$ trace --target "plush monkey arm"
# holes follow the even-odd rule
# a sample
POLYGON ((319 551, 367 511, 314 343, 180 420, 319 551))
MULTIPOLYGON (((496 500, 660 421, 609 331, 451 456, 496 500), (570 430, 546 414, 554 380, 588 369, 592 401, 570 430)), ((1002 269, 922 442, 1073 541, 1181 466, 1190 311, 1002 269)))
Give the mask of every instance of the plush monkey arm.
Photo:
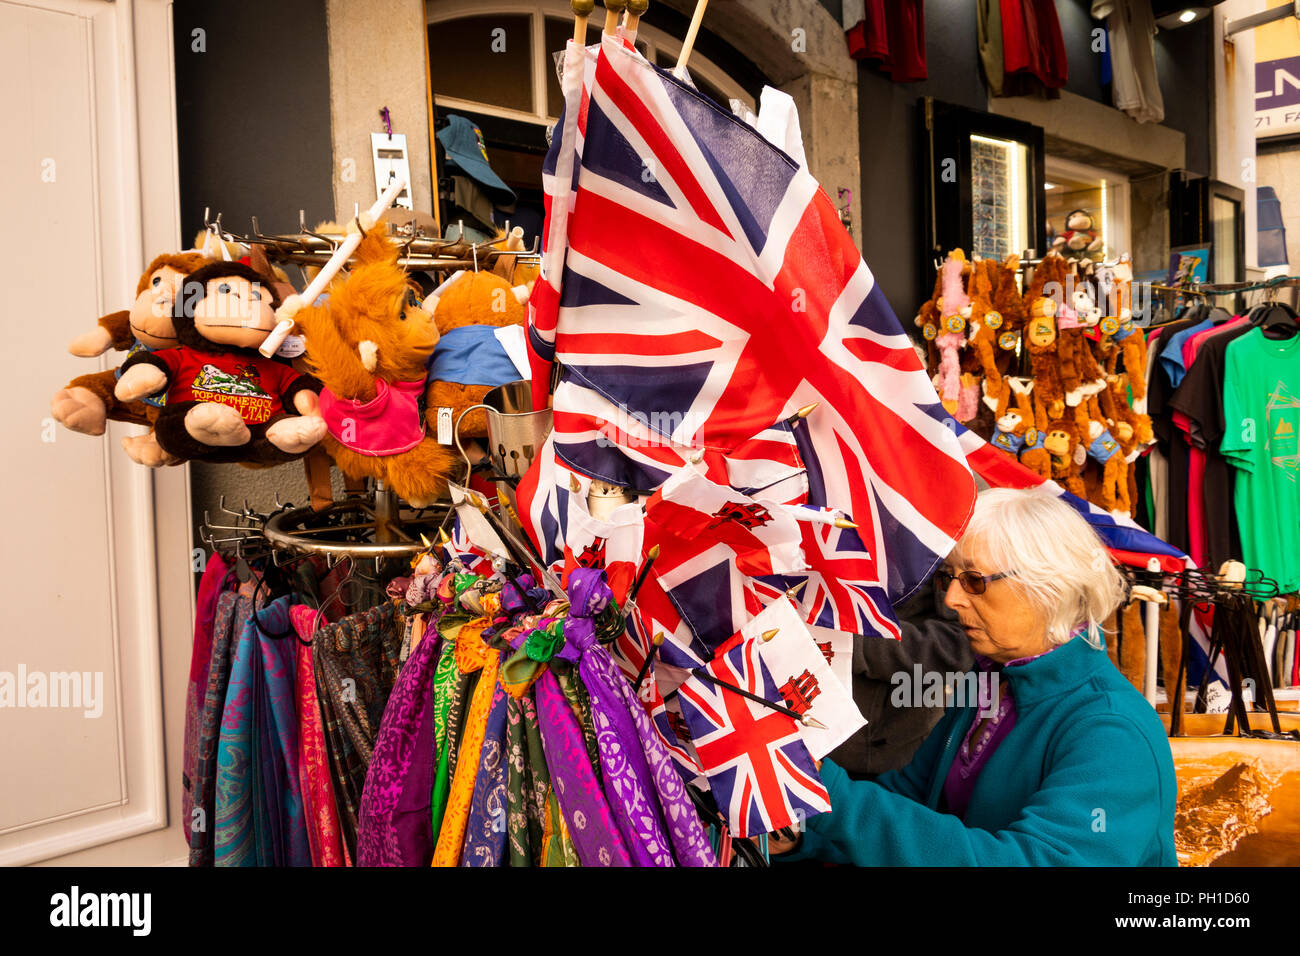
POLYGON ((292 408, 302 415, 311 417, 320 415, 320 406, 318 394, 321 384, 309 375, 300 375, 288 385, 281 397, 287 411, 292 408))
POLYGON ((358 350, 349 345, 338 332, 327 309, 308 307, 301 310, 295 318, 307 344, 306 361, 320 383, 339 397, 360 401, 369 401, 376 396, 375 375, 367 369, 358 350))
POLYGON ((138 400, 165 390, 169 384, 170 368, 165 362, 152 353, 140 352, 130 358, 122 367, 122 374, 115 387, 114 394, 120 401, 129 402, 138 400))
POLYGON ((130 311, 123 310, 103 316, 99 319, 96 328, 73 339, 69 344, 68 349, 71 354, 83 357, 94 357, 102 354, 111 348, 121 351, 129 349, 134 343, 135 339, 130 327, 130 311))

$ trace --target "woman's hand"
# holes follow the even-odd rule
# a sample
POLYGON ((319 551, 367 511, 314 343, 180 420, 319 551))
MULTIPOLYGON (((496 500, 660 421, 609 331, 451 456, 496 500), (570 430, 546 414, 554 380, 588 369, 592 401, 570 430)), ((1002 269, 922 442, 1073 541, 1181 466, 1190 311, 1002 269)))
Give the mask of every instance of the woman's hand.
POLYGON ((768 850, 769 856, 781 855, 797 849, 801 841, 801 836, 787 826, 768 835, 768 850))

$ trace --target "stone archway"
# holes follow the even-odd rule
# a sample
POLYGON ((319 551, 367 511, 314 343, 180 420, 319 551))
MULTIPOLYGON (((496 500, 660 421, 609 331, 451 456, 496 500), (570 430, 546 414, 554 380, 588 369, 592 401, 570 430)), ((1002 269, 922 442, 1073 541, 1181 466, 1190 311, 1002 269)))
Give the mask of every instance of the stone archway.
MULTIPOLYGON (((754 62, 775 86, 793 97, 798 107, 809 168, 838 206, 837 189, 845 188, 853 190, 852 213, 855 240, 861 248, 861 174, 859 158, 858 75, 857 63, 849 57, 843 27, 818 0, 710 0, 703 26, 754 62)), ((656 0, 690 17, 695 5, 694 0, 656 0)))

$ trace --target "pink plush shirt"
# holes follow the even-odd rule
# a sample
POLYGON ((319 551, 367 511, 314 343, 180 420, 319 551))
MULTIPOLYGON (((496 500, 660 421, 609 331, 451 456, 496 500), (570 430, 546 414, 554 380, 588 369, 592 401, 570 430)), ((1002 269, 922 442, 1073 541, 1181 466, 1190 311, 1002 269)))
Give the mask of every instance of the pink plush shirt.
POLYGON ((398 454, 416 446, 424 437, 424 424, 419 412, 418 401, 425 388, 425 380, 391 383, 376 379, 376 397, 367 402, 339 398, 327 388, 320 392, 321 412, 331 435, 347 448, 366 456, 385 456, 398 454))

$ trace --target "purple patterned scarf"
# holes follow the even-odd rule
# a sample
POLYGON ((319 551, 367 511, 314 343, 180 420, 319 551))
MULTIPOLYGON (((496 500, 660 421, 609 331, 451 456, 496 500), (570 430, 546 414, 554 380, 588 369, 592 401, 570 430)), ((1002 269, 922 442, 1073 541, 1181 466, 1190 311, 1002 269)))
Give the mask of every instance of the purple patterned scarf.
POLYGON ((570 611, 564 623, 564 644, 556 656, 578 663, 579 673, 589 693, 599 740, 604 786, 617 823, 636 865, 667 866, 716 866, 716 859, 697 813, 663 743, 654 732, 647 715, 606 648, 597 642, 595 619, 613 598, 603 571, 579 567, 569 577, 570 611))
POLYGON ((632 862, 593 770, 580 726, 553 672, 548 668, 539 677, 534 685, 541 736, 548 770, 557 799, 582 866, 630 866, 632 862))
POLYGON ((440 655, 441 643, 435 620, 430 620, 424 635, 399 674, 384 712, 368 769, 361 801, 357 837, 358 866, 429 866, 433 850, 430 815, 430 801, 435 763, 433 677, 440 655))

